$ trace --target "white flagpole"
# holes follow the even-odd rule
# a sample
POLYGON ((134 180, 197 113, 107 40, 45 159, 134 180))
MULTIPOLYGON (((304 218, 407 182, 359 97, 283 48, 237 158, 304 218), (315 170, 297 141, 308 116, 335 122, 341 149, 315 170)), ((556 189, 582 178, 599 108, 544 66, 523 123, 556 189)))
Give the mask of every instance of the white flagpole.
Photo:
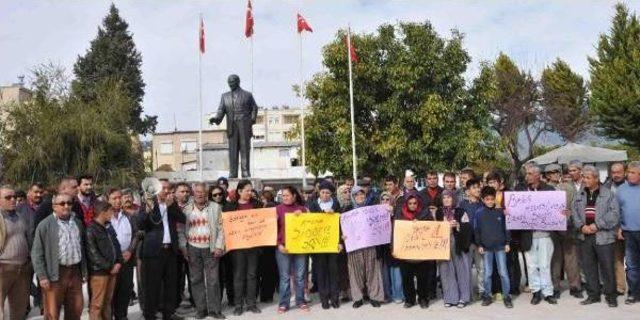
MULTIPOLYGON (((250 67, 251 83, 251 87, 250 91, 254 94, 254 50, 253 33, 250 38, 250 67)), ((255 156, 254 155, 255 151, 254 146, 254 140, 252 136, 250 140, 251 141, 250 146, 250 159, 254 160, 250 162, 250 169, 252 173, 252 175, 255 175, 254 164, 255 160, 255 156)), ((252 13, 252 18, 253 16, 253 11, 252 13)), ((267 119, 264 120, 267 121, 267 119)))
MULTIPOLYGON (((204 181, 203 172, 203 136, 202 136, 204 116, 203 106, 202 91, 202 51, 199 44, 198 52, 198 58, 199 80, 198 78, 199 86, 199 103, 200 113, 199 144, 199 171, 200 181, 202 182, 204 181)), ((200 28, 204 28, 203 23, 203 16, 200 12, 200 22, 198 34, 199 43, 200 43, 201 32, 200 28)))
POLYGON ((355 129, 354 112, 353 91, 352 68, 351 43, 350 27, 350 23, 348 27, 347 38, 348 64, 349 78, 349 88, 350 102, 351 124, 351 134, 352 154, 352 158, 353 174, 354 184, 357 185, 357 173, 356 148, 355 129))
POLYGON ((303 178, 302 176, 303 187, 307 186, 306 158, 306 150, 305 127, 305 109, 303 91, 303 65, 302 42, 302 32, 299 32, 299 56, 300 60, 299 69, 299 89, 301 112, 301 124, 302 154, 302 158, 303 178))

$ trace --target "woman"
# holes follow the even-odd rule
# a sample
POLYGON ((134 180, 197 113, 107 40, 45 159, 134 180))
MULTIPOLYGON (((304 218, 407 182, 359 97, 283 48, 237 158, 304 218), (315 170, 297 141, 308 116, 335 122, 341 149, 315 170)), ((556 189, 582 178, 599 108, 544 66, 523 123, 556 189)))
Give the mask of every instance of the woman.
POLYGON ((350 187, 347 185, 342 185, 337 188, 337 192, 336 197, 340 206, 340 207, 343 212, 345 208, 351 205, 351 200, 350 187))
MULTIPOLYGON (((349 277, 352 298, 354 301, 353 308, 360 308, 363 304, 363 296, 368 295, 372 306, 378 308, 384 300, 384 293, 381 266, 381 262, 378 258, 376 247, 369 247, 347 253, 349 277)), ((354 209, 365 206, 366 200, 365 190, 358 186, 354 186, 351 191, 352 199, 352 204, 345 208, 345 212, 354 209)))
POLYGON ((223 206, 226 204, 227 193, 226 192, 222 187, 218 186, 212 186, 209 191, 209 200, 223 206))
POLYGON ((278 218, 278 227, 276 259, 280 276, 279 285, 279 302, 278 313, 282 314, 288 311, 290 306, 291 287, 290 289, 291 274, 292 268, 294 274, 295 296, 295 302, 298 308, 304 311, 309 311, 309 307, 305 299, 305 280, 307 255, 303 254, 288 254, 285 241, 285 216, 288 214, 298 214, 309 211, 304 205, 304 201, 297 189, 289 185, 283 189, 283 203, 275 207, 278 218))
MULTIPOLYGON (((400 265, 405 301, 404 308, 412 308, 416 303, 416 289, 415 280, 417 277, 417 288, 418 302, 421 308, 426 309, 429 305, 429 293, 435 286, 435 277, 436 269, 434 261, 430 260, 419 261, 409 260, 401 260, 400 265)), ((423 200, 416 192, 409 191, 405 198, 400 202, 401 206, 400 210, 396 210, 395 220, 402 220, 417 221, 434 220, 432 216, 424 205, 423 200)))
MULTIPOLYGON (((384 289, 385 293, 385 298, 399 304, 404 301, 404 297, 402 283, 402 278, 398 261, 391 254, 390 245, 380 246, 383 250, 383 256, 382 265, 384 289)), ((393 198, 389 192, 386 191, 380 194, 380 204, 390 206, 392 213, 393 211, 393 198)))
MULTIPOLYGON (((261 252, 258 264, 258 282, 260 301, 263 303, 272 303, 274 293, 278 284, 278 274, 277 263, 275 255, 276 247, 274 246, 261 247, 261 252)), ((276 207, 272 191, 262 191, 260 202, 264 208, 271 208, 276 207)))
POLYGON ((442 205, 437 211, 436 216, 436 220, 449 222, 451 226, 450 245, 451 251, 450 260, 438 262, 438 268, 441 279, 443 291, 443 299, 446 307, 450 307, 455 305, 459 308, 463 308, 470 302, 471 296, 471 259, 469 251, 473 230, 469 219, 464 210, 460 208, 456 208, 455 200, 456 196, 454 191, 450 190, 444 190, 442 194, 442 205))
MULTIPOLYGON (((262 312, 257 306, 257 269, 260 252, 260 248, 251 248, 247 249, 240 249, 229 252, 233 269, 233 302, 235 306, 234 315, 239 316, 243 314, 245 303, 247 307, 246 310, 256 314, 262 312)), ((236 191, 237 199, 226 203, 223 208, 223 211, 227 212, 243 210, 248 210, 262 207, 261 203, 253 198, 253 187, 250 180, 242 180, 238 182, 236 191)))
MULTIPOLYGON (((328 253, 326 254, 317 254, 313 255, 313 262, 314 268, 317 274, 317 281, 321 304, 323 309, 328 309, 332 307, 336 309, 340 306, 339 296, 340 292, 339 279, 339 268, 338 261, 339 253, 328 253)), ((331 182, 323 181, 319 186, 319 197, 309 203, 309 212, 332 213, 339 212, 340 206, 337 200, 333 196, 335 189, 331 182)), ((339 252, 343 251, 341 243, 339 246, 339 252)))

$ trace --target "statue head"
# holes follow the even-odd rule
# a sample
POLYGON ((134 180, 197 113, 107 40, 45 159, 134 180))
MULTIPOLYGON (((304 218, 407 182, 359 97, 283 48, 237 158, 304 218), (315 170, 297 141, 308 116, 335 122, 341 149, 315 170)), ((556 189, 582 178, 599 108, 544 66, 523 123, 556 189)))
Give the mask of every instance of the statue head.
POLYGON ((238 75, 233 74, 228 77, 228 84, 231 90, 233 91, 239 88, 240 86, 240 79, 238 75))

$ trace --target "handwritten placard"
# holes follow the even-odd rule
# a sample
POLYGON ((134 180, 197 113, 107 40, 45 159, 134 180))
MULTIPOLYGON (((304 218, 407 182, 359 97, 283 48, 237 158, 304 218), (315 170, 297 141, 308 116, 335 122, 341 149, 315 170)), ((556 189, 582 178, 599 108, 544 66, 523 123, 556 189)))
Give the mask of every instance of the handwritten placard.
POLYGON ((524 192, 505 192, 505 208, 507 212, 506 221, 507 230, 535 230, 558 231, 565 231, 567 227, 566 217, 563 213, 566 207, 566 196, 565 191, 541 191, 533 192, 528 191, 524 192))
POLYGON ((266 208, 262 209, 258 209, 223 212, 222 217, 223 229, 226 249, 227 251, 265 246, 275 246, 277 241, 277 216, 275 208, 266 208))
POLYGON ((339 241, 339 221, 340 215, 336 213, 315 213, 293 214, 285 214, 285 246, 288 252, 295 254, 318 253, 337 253, 339 241))
POLYGON ((450 232, 451 228, 449 222, 423 221, 418 221, 396 220, 394 223, 393 246, 393 256, 399 259, 406 260, 450 260, 450 232))
POLYGON ((351 252, 360 249, 390 243, 391 239, 391 228, 390 213, 387 205, 377 205, 358 208, 342 214, 340 217, 340 224, 345 241, 345 248, 347 252, 351 252))

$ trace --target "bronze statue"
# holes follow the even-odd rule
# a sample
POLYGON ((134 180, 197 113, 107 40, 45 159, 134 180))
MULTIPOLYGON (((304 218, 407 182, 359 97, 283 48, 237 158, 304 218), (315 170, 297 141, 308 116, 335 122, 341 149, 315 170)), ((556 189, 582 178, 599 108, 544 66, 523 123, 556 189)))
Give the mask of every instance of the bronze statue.
POLYGON ((210 118, 209 122, 219 125, 226 114, 226 119, 229 150, 229 163, 230 167, 229 178, 237 178, 238 170, 238 155, 240 152, 241 160, 241 169, 243 178, 250 177, 250 146, 252 135, 252 126, 256 121, 258 108, 251 92, 243 90, 240 86, 240 77, 234 74, 228 77, 228 84, 231 90, 223 94, 217 112, 210 118))

